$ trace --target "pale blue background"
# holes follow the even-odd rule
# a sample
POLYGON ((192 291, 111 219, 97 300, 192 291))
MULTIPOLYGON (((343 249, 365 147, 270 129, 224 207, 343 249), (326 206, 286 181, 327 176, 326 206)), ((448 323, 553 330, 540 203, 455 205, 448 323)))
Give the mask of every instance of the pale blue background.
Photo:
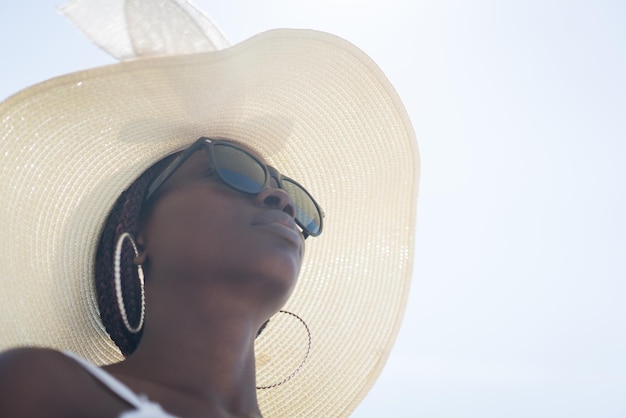
MULTIPOLYGON (((419 206, 414 280, 405 321, 385 371, 353 417, 495 417, 626 417, 626 163, 626 1, 486 1, 319 1, 229 1, 203 0, 196 3, 213 17, 233 43, 272 27, 308 27, 330 31, 351 40, 371 55, 388 75, 405 102, 417 132, 423 163, 419 206)), ((111 61, 55 12, 56 0, 3 1, 0 6, 0 99, 38 80, 111 61)))

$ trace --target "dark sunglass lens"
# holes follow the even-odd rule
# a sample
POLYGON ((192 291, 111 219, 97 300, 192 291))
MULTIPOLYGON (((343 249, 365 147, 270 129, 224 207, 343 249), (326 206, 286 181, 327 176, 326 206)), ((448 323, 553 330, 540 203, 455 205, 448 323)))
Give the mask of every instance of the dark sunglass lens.
POLYGON ((296 219, 302 228, 311 235, 318 235, 321 228, 321 215, 315 203, 309 194, 300 186, 292 182, 288 179, 283 179, 283 189, 287 192, 294 202, 296 206, 296 219))
POLYGON ((265 172, 262 166, 250 155, 244 151, 229 145, 215 144, 214 151, 216 167, 215 168, 218 175, 226 184, 235 189, 247 193, 258 193, 262 190, 265 183, 265 172))

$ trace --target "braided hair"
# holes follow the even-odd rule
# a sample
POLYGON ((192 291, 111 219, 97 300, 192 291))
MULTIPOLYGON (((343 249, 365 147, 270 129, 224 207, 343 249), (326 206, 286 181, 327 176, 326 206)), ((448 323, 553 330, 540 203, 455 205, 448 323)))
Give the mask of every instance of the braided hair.
MULTIPOLYGON (((124 325, 118 306, 115 291, 113 262, 115 246, 121 234, 128 232, 135 238, 140 230, 142 221, 147 214, 149 207, 144 207, 143 200, 146 190, 152 182, 168 164, 172 160, 172 156, 164 159, 153 165, 145 171, 119 196, 105 222, 97 249, 95 261, 95 286, 101 319, 109 335, 125 357, 131 354, 136 348, 142 336, 142 330, 136 333, 129 332, 124 325)), ((136 265, 132 262, 135 255, 132 246, 128 240, 124 240, 120 260, 120 271, 123 297, 128 320, 133 327, 139 323, 141 314, 141 290, 136 265)))

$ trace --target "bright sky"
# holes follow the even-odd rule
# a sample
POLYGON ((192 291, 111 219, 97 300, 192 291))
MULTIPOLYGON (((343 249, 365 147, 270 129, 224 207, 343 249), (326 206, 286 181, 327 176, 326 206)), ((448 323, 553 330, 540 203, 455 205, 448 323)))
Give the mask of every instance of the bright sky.
MULTIPOLYGON (((353 417, 500 418, 535 417, 626 417, 626 23, 626 2, 603 0, 494 0, 320 1, 196 0, 196 4, 210 15, 233 43, 273 27, 307 27, 328 31, 347 38, 373 57, 394 83, 412 118, 419 142, 422 161, 414 280, 404 324, 385 371, 353 417)), ((33 2, 3 1, 0 5, 0 98, 50 76, 113 62, 54 11, 59 0, 39 0, 34 8, 33 2)))

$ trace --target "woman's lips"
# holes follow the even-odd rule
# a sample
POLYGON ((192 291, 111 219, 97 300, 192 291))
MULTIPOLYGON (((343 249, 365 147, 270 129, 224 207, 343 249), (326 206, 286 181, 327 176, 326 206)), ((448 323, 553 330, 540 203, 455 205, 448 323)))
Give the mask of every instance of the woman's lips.
POLYGON ((263 210, 254 219, 252 225, 256 227, 262 227, 283 238, 284 238, 300 248, 302 245, 302 236, 293 218, 286 213, 279 210, 274 209, 272 210, 263 210))

